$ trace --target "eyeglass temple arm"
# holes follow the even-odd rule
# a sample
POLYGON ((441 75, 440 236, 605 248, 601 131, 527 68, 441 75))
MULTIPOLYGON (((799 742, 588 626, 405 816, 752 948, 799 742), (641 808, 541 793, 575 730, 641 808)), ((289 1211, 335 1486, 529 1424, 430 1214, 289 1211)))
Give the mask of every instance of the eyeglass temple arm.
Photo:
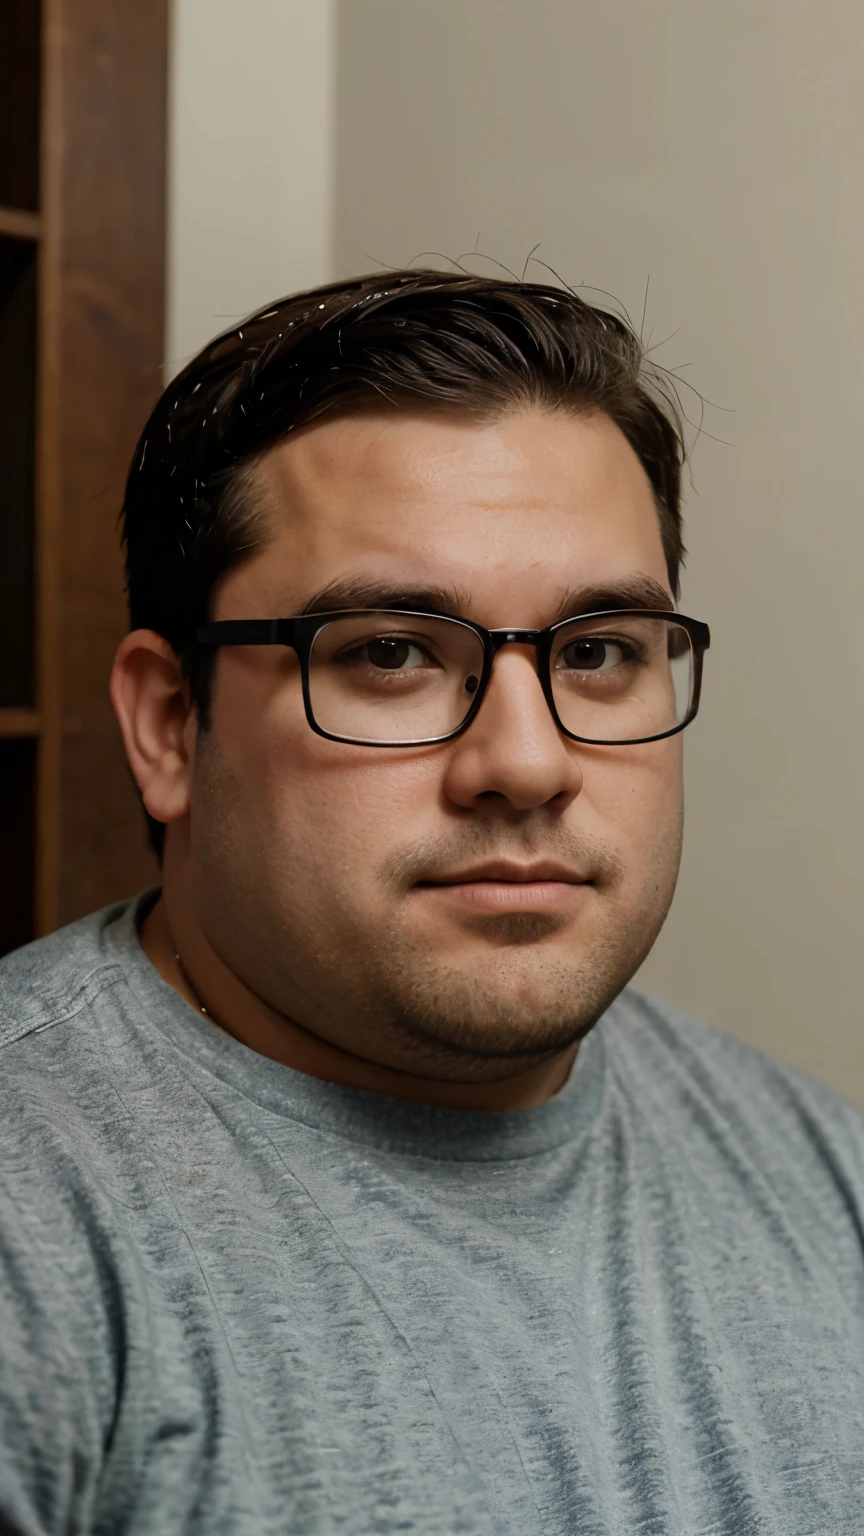
POLYGON ((271 620, 223 620, 205 624, 196 631, 194 644, 213 648, 228 645, 282 645, 295 646, 295 621, 291 619, 275 619, 271 620))

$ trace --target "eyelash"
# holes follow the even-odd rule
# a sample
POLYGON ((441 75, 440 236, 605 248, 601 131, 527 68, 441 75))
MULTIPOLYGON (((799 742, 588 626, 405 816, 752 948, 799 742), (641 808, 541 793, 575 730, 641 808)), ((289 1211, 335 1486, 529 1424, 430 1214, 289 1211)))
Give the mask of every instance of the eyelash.
POLYGON ((622 636, 603 632, 605 633, 579 636, 563 645, 560 650, 566 649, 568 645, 577 643, 581 640, 596 640, 606 644, 611 644, 619 646, 629 659, 636 661, 644 659, 644 646, 630 637, 622 636))

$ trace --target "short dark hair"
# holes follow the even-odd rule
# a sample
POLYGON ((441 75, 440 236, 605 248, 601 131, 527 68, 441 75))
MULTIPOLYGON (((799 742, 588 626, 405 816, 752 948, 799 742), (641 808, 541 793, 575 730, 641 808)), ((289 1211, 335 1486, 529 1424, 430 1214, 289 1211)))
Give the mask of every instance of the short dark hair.
MULTIPOLYGON (((488 419, 532 406, 584 415, 602 411, 614 421, 639 457, 653 490, 671 589, 677 598, 683 554, 679 487, 685 450, 678 396, 666 373, 650 363, 635 329, 618 314, 592 305, 567 288, 429 270, 370 274, 298 294, 268 305, 210 343, 173 379, 150 416, 132 459, 122 512, 130 627, 156 630, 179 656, 201 722, 206 726, 213 653, 196 650, 194 635, 208 617, 215 587, 228 570, 267 540, 267 522, 248 494, 249 472, 260 456, 298 427, 378 401, 396 408, 457 409, 488 419)), ((165 828, 148 818, 153 847, 160 852, 165 828)))

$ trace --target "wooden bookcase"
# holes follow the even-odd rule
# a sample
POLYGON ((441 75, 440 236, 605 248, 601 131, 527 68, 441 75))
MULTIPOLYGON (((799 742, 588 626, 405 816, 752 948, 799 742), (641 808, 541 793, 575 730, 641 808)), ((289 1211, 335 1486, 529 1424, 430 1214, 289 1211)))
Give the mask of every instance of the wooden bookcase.
POLYGON ((160 388, 163 333, 167 0, 4 0, 0 12, 0 954, 154 880, 155 871, 107 695, 107 672, 126 621, 117 522, 128 458, 160 388))

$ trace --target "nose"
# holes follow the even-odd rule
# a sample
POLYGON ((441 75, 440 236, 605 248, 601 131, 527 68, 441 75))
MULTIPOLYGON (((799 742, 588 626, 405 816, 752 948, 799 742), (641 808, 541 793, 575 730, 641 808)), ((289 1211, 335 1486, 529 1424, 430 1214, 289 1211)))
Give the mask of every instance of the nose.
POLYGON ((563 808, 582 788, 582 770, 576 745, 563 736, 552 717, 537 674, 534 647, 513 645, 497 653, 483 704, 468 730, 451 744, 445 786, 449 799, 460 807, 473 808, 494 796, 515 810, 525 812, 558 801, 563 808))

